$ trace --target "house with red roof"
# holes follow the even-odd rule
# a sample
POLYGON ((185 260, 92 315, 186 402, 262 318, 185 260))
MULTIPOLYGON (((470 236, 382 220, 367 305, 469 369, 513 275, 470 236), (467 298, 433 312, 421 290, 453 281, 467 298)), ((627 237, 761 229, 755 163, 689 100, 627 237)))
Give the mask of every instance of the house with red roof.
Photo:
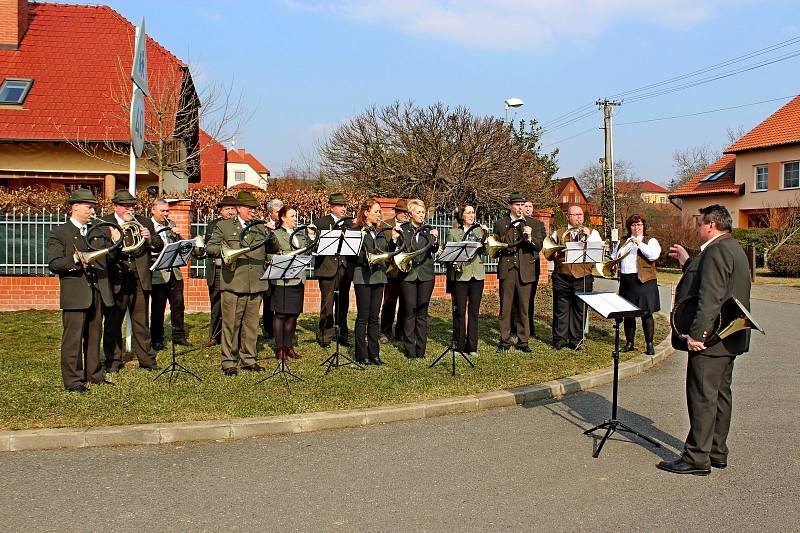
POLYGON ((582 208, 585 214, 585 220, 595 225, 602 225, 602 217, 598 205, 591 203, 580 185, 574 177, 565 177, 563 178, 552 178, 551 183, 553 194, 556 202, 562 211, 565 213, 570 205, 576 205, 582 208))
MULTIPOLYGON (((135 35, 134 25, 108 6, 60 4, 22 0, 0 0, 0 185, 9 188, 36 185, 52 189, 71 189, 79 186, 88 187, 101 196, 109 196, 114 190, 128 186, 130 128, 129 124, 130 76, 135 35)), ((147 42, 147 61, 150 96, 145 98, 146 112, 145 156, 137 160, 137 187, 144 188, 163 180, 165 192, 185 191, 188 183, 200 182, 202 169, 218 175, 213 180, 224 184, 225 149, 199 130, 199 98, 188 66, 149 36, 147 42), (203 147, 211 147, 211 161, 202 161, 203 147)))
POLYGON ((670 191, 664 187, 647 179, 642 181, 622 181, 615 183, 615 189, 618 194, 626 195, 631 194, 639 196, 643 202, 650 204, 668 204, 670 191))
POLYGON ((269 178, 271 174, 269 169, 251 154, 244 149, 232 149, 227 151, 227 187, 240 187, 245 184, 255 186, 261 189, 266 190, 269 178))
POLYGON ((800 95, 779 109, 725 150, 721 158, 694 176, 671 193, 670 198, 681 207, 684 220, 688 220, 698 215, 698 209, 714 203, 725 205, 731 213, 734 227, 762 227, 779 220, 781 211, 800 206, 800 95))

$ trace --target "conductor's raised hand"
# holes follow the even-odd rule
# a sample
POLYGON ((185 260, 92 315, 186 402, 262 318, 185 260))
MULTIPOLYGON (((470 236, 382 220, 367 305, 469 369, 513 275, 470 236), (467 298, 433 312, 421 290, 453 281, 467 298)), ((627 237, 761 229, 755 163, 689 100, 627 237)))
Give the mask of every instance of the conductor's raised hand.
POLYGON ((682 267, 689 258, 689 255, 686 249, 682 245, 674 244, 670 246, 668 254, 671 257, 677 260, 682 267))

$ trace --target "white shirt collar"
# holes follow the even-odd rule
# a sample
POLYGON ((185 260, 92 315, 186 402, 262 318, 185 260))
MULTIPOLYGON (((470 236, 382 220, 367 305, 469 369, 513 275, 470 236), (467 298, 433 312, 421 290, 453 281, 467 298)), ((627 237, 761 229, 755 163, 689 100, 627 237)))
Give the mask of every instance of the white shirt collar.
POLYGON ((86 225, 83 224, 78 221, 72 217, 70 217, 70 220, 73 225, 80 230, 86 225))
POLYGON ((700 246, 700 251, 701 253, 714 241, 725 233, 721 233, 716 235, 704 243, 700 246))
POLYGON ((242 217, 237 215, 237 216, 239 223, 242 227, 246 226, 247 222, 246 222, 241 218, 242 217))
POLYGON ((114 216, 118 224, 120 225, 126 222, 125 221, 125 220, 117 215, 116 211, 114 214, 114 216))

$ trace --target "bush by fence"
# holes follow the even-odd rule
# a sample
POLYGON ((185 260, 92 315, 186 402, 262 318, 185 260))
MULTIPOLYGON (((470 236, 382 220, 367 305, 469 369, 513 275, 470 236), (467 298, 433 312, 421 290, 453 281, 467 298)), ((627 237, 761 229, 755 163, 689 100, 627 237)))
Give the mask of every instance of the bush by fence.
POLYGON ((794 277, 800 276, 800 245, 784 245, 769 255, 767 267, 776 274, 794 277))

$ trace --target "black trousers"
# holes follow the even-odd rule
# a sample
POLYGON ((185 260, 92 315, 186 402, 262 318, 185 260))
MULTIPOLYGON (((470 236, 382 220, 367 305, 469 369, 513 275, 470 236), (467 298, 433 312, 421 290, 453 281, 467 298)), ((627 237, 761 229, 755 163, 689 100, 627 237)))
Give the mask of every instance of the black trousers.
POLYGON ((171 313, 172 335, 173 341, 186 340, 184 293, 184 280, 178 280, 171 276, 169 282, 162 284, 154 284, 152 291, 151 318, 150 322, 151 338, 153 343, 164 343, 164 324, 166 304, 169 300, 171 313))
POLYGON ((102 299, 98 290, 92 289, 92 303, 88 309, 78 310, 62 310, 63 331, 61 345, 61 365, 62 379, 66 389, 74 388, 87 382, 100 383, 104 382, 104 371, 100 356, 100 343, 102 331, 102 299))
POLYGON ((263 306, 262 319, 262 326, 263 334, 266 338, 270 338, 274 337, 273 321, 274 313, 272 310, 271 301, 272 290, 262 293, 262 302, 263 306))
POLYGON ((713 357, 690 352, 687 367, 686 391, 690 425, 690 430, 685 443, 683 455, 687 461, 701 468, 710 468, 710 459, 727 462, 728 448, 726 442, 730 426, 732 411, 732 394, 731 385, 735 356, 713 357))
MULTIPOLYGON (((531 288, 528 309, 529 338, 535 337, 535 303, 538 286, 538 275, 537 279, 531 284, 531 288)), ((511 326, 511 336, 517 336, 517 325, 515 321, 512 321, 511 326)), ((514 303, 515 310, 518 304, 516 297, 514 303)), ((513 313, 517 313, 516 309, 513 313)))
POLYGON ((103 346, 106 370, 119 370, 123 365, 123 345, 122 326, 127 309, 130 309, 133 328, 133 347, 140 366, 145 367, 156 367, 156 355, 152 348, 149 320, 149 291, 144 292, 135 270, 128 270, 123 272, 120 290, 114 296, 114 306, 106 310, 106 314, 103 335, 103 346))
POLYGON ((355 284, 354 289, 356 299, 357 313, 355 324, 355 357, 360 362, 364 362, 369 358, 379 357, 379 320, 384 284, 375 284, 371 285, 355 284))
POLYGON ((591 291, 593 286, 593 276, 589 275, 582 278, 576 278, 567 274, 554 273, 552 277, 553 285, 553 320, 552 324, 553 338, 553 345, 559 347, 569 345, 575 347, 582 341, 586 310, 585 305, 576 295, 577 292, 591 291))
POLYGON ((338 269, 338 300, 334 303, 334 293, 337 277, 329 278, 322 278, 318 280, 321 296, 320 320, 317 335, 317 341, 323 343, 332 342, 334 334, 334 311, 336 315, 336 319, 339 327, 339 342, 348 342, 349 332, 347 317, 349 305, 349 292, 352 281, 345 267, 341 266, 338 269))
POLYGON ((500 333, 500 347, 510 347, 512 322, 516 325, 517 347, 527 346, 530 333, 529 324, 529 311, 528 307, 533 283, 523 283, 520 278, 518 270, 512 270, 507 273, 505 278, 499 280, 500 298, 500 317, 499 321, 500 333))
POLYGON ((209 328, 209 339, 215 339, 218 345, 222 343, 222 315, 221 302, 220 279, 220 268, 215 268, 215 278, 213 284, 209 288, 209 297, 211 310, 211 314, 209 328))
POLYGON ((410 357, 417 355, 425 355, 427 341, 428 309, 435 284, 435 280, 423 281, 401 281, 401 296, 404 308, 403 327, 405 354, 410 357))
POLYGON ((453 325, 455 349, 462 352, 477 352, 479 324, 479 313, 484 285, 484 280, 472 279, 468 281, 453 281, 451 286, 454 311, 453 316, 453 325))
POLYGON ((393 324, 397 315, 397 321, 394 327, 394 339, 399 340, 403 339, 403 307, 402 302, 398 310, 398 303, 400 303, 400 289, 401 281, 397 278, 389 277, 384 290, 383 304, 381 312, 380 323, 380 332, 388 338, 392 337, 393 324))

